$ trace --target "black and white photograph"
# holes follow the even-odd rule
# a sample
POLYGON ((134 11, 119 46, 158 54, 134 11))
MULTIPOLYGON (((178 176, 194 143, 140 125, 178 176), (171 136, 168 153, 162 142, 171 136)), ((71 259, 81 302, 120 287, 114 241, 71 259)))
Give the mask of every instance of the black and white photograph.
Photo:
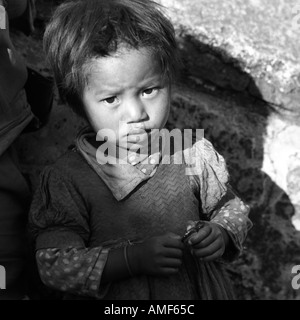
POLYGON ((38 301, 91 300, 99 302, 98 316, 113 316, 200 315, 204 300, 219 301, 300 300, 300 0, 0 0, 0 300, 38 301))

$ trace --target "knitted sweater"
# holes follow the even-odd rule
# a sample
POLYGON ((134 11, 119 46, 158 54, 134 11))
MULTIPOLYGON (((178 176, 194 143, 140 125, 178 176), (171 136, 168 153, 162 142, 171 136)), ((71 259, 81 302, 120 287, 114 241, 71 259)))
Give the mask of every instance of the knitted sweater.
MULTIPOLYGON (((208 212, 202 209, 206 204, 201 203, 201 199, 191 187, 190 178, 185 174, 186 164, 159 165, 155 174, 149 179, 142 182, 122 200, 118 201, 104 182, 79 153, 74 149, 61 158, 55 165, 46 169, 41 178, 41 184, 37 191, 32 204, 29 224, 31 232, 36 240, 37 258, 41 274, 47 285, 68 293, 100 299, 229 299, 233 297, 231 287, 223 270, 221 262, 200 263, 193 258, 187 249, 184 252, 183 264, 178 274, 167 278, 158 277, 140 276, 101 286, 101 276, 109 250, 126 245, 128 241, 139 241, 145 238, 169 232, 184 235, 188 220, 213 220, 221 225, 230 208, 233 204, 230 216, 244 220, 236 228, 236 233, 233 228, 234 224, 223 223, 231 235, 238 251, 250 225, 247 215, 249 210, 234 212, 234 202, 241 202, 237 197, 228 195, 225 185, 215 194, 219 194, 219 199, 215 199, 215 209, 208 212), (218 207, 218 202, 227 196, 224 206, 218 207)), ((213 206, 212 200, 209 206, 213 206)))

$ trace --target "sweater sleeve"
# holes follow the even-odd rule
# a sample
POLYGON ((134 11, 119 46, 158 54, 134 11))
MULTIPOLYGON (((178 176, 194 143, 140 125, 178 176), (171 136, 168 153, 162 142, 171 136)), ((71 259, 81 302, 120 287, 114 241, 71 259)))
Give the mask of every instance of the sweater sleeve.
POLYGON ((194 191, 200 200, 203 213, 209 221, 217 224, 223 227, 228 233, 234 246, 226 254, 226 260, 232 260, 238 256, 243 249, 243 244, 248 232, 252 228, 252 223, 248 217, 250 209, 235 193, 232 189, 229 183, 229 175, 224 158, 215 150, 210 142, 205 139, 202 139, 193 145, 193 146, 185 156, 188 168, 187 173, 189 177, 190 183, 194 191))
POLYGON ((100 298, 105 294, 106 286, 103 289, 100 285, 102 273, 108 256, 109 248, 100 247, 88 248, 87 245, 90 233, 88 219, 88 211, 84 202, 74 185, 57 170, 52 167, 48 167, 41 175, 40 184, 35 193, 30 210, 29 221, 29 231, 35 243, 36 257, 39 273, 42 280, 46 285, 58 290, 70 293, 100 298))
POLYGON ((93 248, 75 247, 70 246, 63 249, 56 248, 40 249, 36 252, 36 258, 40 276, 45 285, 61 291, 83 296, 88 296, 100 299, 105 295, 109 286, 100 286, 102 273, 106 262, 109 250, 98 247, 93 248))

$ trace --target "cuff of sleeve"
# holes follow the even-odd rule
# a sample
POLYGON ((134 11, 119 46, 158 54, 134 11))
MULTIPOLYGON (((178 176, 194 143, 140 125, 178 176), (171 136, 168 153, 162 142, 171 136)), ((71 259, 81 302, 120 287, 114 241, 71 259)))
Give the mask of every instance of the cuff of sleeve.
POLYGON ((102 285, 101 283, 101 279, 104 267, 106 264, 108 256, 110 250, 109 248, 105 248, 103 249, 102 249, 95 263, 94 267, 91 267, 87 270, 91 272, 88 276, 86 284, 86 289, 89 294, 98 299, 103 299, 106 295, 107 294, 111 284, 109 283, 102 285))

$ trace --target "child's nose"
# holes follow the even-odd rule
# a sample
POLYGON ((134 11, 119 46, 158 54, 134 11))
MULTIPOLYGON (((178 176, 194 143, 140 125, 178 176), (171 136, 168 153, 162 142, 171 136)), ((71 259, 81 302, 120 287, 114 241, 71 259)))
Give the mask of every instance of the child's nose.
POLYGON ((133 122, 139 122, 145 120, 147 116, 146 110, 144 105, 143 102, 138 99, 134 100, 131 100, 128 104, 126 108, 127 117, 127 121, 128 123, 133 122))

